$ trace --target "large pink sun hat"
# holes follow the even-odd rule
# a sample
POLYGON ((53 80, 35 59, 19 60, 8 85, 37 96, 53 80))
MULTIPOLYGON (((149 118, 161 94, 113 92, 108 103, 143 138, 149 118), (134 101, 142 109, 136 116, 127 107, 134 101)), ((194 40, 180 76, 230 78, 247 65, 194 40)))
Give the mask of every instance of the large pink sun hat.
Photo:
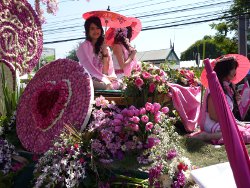
POLYGON ((66 124, 74 126, 78 131, 83 130, 88 122, 91 112, 92 106, 94 99, 93 83, 90 75, 78 62, 67 59, 59 59, 46 65, 39 70, 28 84, 19 102, 17 110, 17 120, 16 125, 18 136, 22 144, 26 149, 35 153, 42 153, 47 151, 52 146, 52 142, 57 135, 58 137, 66 124))
POLYGON ((37 14, 27 0, 2 0, 0 4, 0 15, 1 19, 0 24, 0 57, 11 63, 16 66, 19 70, 21 75, 30 72, 38 63, 42 52, 43 46, 43 36, 41 24, 37 14))

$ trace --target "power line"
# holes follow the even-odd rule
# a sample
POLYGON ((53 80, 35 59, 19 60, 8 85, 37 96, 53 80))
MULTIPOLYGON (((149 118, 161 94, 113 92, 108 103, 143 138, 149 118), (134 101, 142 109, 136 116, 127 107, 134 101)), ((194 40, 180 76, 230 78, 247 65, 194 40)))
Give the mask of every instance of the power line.
MULTIPOLYGON (((159 29, 174 27, 182 26, 187 25, 195 24, 199 23, 208 22, 212 21, 221 20, 221 18, 213 18, 211 19, 206 19, 190 22, 186 23, 182 23, 169 25, 164 25, 162 26, 158 25, 145 28, 142 29, 142 31, 154 30, 159 29)), ((85 39, 85 37, 82 37, 78 38, 68 39, 62 40, 58 40, 54 41, 44 42, 44 44, 52 44, 66 42, 78 40, 85 39)), ((230 16, 224 17, 224 19, 227 18, 231 18, 236 16, 240 16, 238 15, 233 15, 235 16, 230 16)), ((250 14, 249 12, 247 13, 243 13, 246 14, 250 14)))

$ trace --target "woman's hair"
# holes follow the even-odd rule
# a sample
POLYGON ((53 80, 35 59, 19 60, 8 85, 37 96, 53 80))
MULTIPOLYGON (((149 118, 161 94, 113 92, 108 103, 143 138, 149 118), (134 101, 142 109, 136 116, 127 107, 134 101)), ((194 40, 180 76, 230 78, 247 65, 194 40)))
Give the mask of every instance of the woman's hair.
POLYGON ((214 71, 215 71, 220 82, 222 82, 224 78, 228 76, 229 75, 231 70, 236 69, 237 69, 238 65, 238 63, 235 58, 231 57, 224 57, 220 59, 216 62, 214 69, 214 71))
POLYGON ((131 28, 131 32, 129 34, 129 30, 126 28, 120 28, 115 31, 116 35, 115 33, 114 44, 118 44, 120 43, 129 51, 131 51, 131 46, 128 40, 127 39, 131 40, 130 39, 132 36, 132 28, 130 27, 131 28), (129 39, 128 37, 128 35, 131 36, 129 39))
MULTIPOLYGON (((236 69, 239 65, 236 59, 232 57, 223 57, 217 61, 215 67, 214 66, 214 71, 216 72, 218 79, 225 94, 227 94, 227 90, 224 87, 223 83, 223 79, 229 75, 231 70, 236 69)), ((232 84, 228 85, 231 87, 234 93, 232 100, 233 100, 234 106, 233 112, 236 118, 239 119, 240 119, 239 110, 236 98, 236 92, 232 84)))
POLYGON ((132 36, 132 28, 133 27, 129 26, 125 28, 127 28, 127 37, 129 40, 130 43, 132 36))
POLYGON ((104 40, 104 33, 101 22, 100 18, 93 16, 89 18, 88 18, 85 23, 84 25, 85 29, 86 40, 91 41, 92 41, 92 40, 89 34, 90 26, 92 23, 96 25, 97 27, 101 29, 101 34, 97 41, 95 45, 95 54, 98 54, 100 51, 101 45, 103 44, 104 40))

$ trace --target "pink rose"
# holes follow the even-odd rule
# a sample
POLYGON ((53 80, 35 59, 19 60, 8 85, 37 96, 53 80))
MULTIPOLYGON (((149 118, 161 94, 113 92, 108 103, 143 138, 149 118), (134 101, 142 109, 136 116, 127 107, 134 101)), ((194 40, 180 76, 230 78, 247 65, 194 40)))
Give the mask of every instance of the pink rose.
POLYGON ((135 81, 135 85, 139 88, 142 88, 140 87, 144 84, 143 80, 139 77, 137 77, 135 81))
POLYGON ((153 93, 156 87, 157 86, 153 83, 150 83, 149 88, 149 93, 153 93))
POLYGON ((147 111, 151 111, 153 108, 153 104, 148 102, 145 104, 145 108, 147 111))
POLYGON ((155 103, 153 104, 154 108, 154 111, 155 113, 159 111, 161 109, 161 105, 159 103, 155 103))
POLYGON ((139 126, 136 124, 130 124, 131 129, 136 132, 139 131, 139 126))
POLYGON ((169 112, 169 108, 168 107, 164 107, 160 110, 165 114, 167 114, 169 112))
POLYGON ((143 72, 142 75, 144 79, 149 79, 151 76, 151 74, 147 72, 143 72))
POLYGON ((147 115, 143 115, 141 118, 141 121, 145 123, 146 123, 150 120, 149 119, 147 115))
POLYGON ((140 111, 140 115, 142 115, 146 114, 146 109, 145 108, 141 108, 140 111))
POLYGON ((155 76, 155 80, 158 82, 162 82, 160 81, 162 80, 160 76, 156 75, 158 76, 155 76))
POLYGON ((133 116, 133 117, 129 119, 131 121, 137 124, 138 123, 140 122, 140 118, 135 116, 133 116))
POLYGON ((147 131, 151 130, 153 127, 154 126, 152 122, 148 122, 146 125, 146 129, 145 127, 146 131, 147 131))

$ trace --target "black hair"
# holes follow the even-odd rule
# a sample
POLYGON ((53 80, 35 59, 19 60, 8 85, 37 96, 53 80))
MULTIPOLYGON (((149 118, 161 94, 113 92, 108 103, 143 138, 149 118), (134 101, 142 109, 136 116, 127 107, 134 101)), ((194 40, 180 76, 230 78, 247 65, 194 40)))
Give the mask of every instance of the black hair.
MULTIPOLYGON (((225 77, 227 77, 230 73, 231 70, 236 69, 237 69, 239 65, 236 59, 232 58, 223 58, 222 56, 222 59, 218 60, 215 65, 214 70, 216 73, 221 86, 225 94, 227 94, 227 92, 223 85, 223 81, 225 77)), ((231 87, 234 93, 233 97, 232 101, 233 99, 234 107, 233 112, 236 118, 239 120, 241 119, 239 112, 239 110, 236 98, 236 93, 235 89, 232 85, 232 82, 229 86, 231 87)))
POLYGON ((131 41, 132 35, 132 28, 133 27, 129 26, 125 28, 127 28, 127 37, 129 40, 130 41, 131 41))
MULTIPOLYGON (((122 29, 119 29, 116 34, 114 40, 114 44, 118 44, 120 43, 129 51, 131 51, 130 48, 131 50, 131 46, 130 43, 126 40, 127 38, 130 39, 127 37, 128 36, 128 29, 127 31, 127 36, 126 36, 124 36, 123 31, 122 29)), ((131 35, 132 37, 132 34, 131 35)))
POLYGON ((89 18, 88 18, 85 23, 84 25, 85 29, 86 40, 90 41, 91 42, 92 40, 90 36, 89 35, 90 26, 92 23, 96 25, 97 27, 101 29, 101 34, 97 41, 95 45, 95 54, 99 54, 100 50, 101 47, 104 41, 104 30, 103 30, 100 18, 93 16, 89 18))

